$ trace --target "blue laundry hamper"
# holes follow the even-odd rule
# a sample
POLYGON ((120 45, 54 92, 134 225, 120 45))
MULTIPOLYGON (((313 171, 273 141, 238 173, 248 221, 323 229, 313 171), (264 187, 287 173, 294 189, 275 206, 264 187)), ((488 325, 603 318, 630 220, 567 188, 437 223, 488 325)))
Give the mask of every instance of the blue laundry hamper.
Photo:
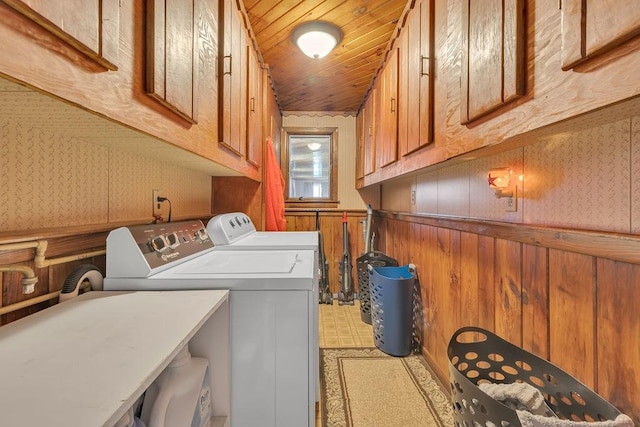
POLYGON ((413 287, 415 279, 415 266, 411 264, 398 267, 389 266, 383 267, 369 266, 370 273, 371 315, 373 329, 374 343, 381 351, 394 356, 405 356, 411 353, 413 338, 413 287))

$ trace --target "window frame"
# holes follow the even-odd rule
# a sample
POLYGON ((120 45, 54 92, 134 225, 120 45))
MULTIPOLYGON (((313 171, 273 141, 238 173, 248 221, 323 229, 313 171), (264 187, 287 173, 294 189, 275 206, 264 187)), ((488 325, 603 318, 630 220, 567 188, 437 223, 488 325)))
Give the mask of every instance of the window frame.
POLYGON ((285 207, 310 208, 334 208, 338 206, 339 202, 338 197, 338 157, 337 153, 338 149, 338 127, 283 127, 282 132, 282 144, 281 155, 282 171, 285 182, 285 207), (329 198, 307 198, 301 199, 289 197, 289 139, 290 135, 316 135, 329 136, 331 140, 330 147, 330 163, 331 161, 329 198))

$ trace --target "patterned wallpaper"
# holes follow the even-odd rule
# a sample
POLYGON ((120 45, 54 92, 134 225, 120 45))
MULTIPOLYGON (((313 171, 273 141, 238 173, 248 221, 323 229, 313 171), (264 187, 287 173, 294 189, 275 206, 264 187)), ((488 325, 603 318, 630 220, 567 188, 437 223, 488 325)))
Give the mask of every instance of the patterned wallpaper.
MULTIPOLYGON (((576 131, 572 130, 545 137, 533 144, 495 155, 413 174, 407 177, 356 191, 353 169, 355 165, 355 117, 348 115, 329 116, 297 113, 284 115, 283 126, 337 126, 339 130, 339 196, 341 209, 364 209, 366 202, 386 210, 447 215, 511 222, 640 234, 640 115, 576 131), (496 199, 486 183, 485 174, 490 168, 510 166, 518 180, 518 212, 505 212, 502 199, 496 199), (416 191, 415 203, 411 204, 411 190, 416 191)), ((105 145, 63 132, 60 124, 49 120, 41 111, 37 112, 42 120, 16 120, 16 105, 9 103, 0 116, 0 187, 3 200, 0 204, 0 231, 7 231, 151 219, 151 192, 157 188, 172 201, 173 216, 208 216, 212 197, 210 174, 169 163, 143 152, 130 152, 121 144, 105 145)), ((46 104, 46 108, 63 108, 53 104, 46 104)), ((84 129, 80 134, 89 134, 91 129, 84 129)))
MULTIPOLYGON (((171 200, 173 217, 209 215, 211 202, 211 178, 206 173, 196 172, 133 153, 71 138, 51 129, 0 117, 0 180, 3 200, 0 204, 0 231, 10 231, 152 219, 152 190, 156 189, 171 200)), ((164 217, 169 212, 165 202, 164 217)))
POLYGON ((402 181, 382 185, 382 208, 386 210, 446 215, 519 223, 640 234, 640 117, 632 117, 586 129, 555 134, 529 145, 492 156, 479 158, 429 171, 417 173, 402 181), (497 167, 511 167, 518 187, 518 212, 505 212, 502 199, 496 199, 486 183, 487 171, 497 167), (416 205, 410 205, 410 192, 416 188, 416 205))
POLYGON ((567 226, 573 228, 598 229, 603 228, 609 231, 630 232, 631 204, 631 154, 630 119, 617 122, 568 135, 559 135, 550 141, 544 141, 524 149, 524 157, 526 162, 525 179, 525 193, 523 201, 524 223, 541 222, 545 224, 567 226))

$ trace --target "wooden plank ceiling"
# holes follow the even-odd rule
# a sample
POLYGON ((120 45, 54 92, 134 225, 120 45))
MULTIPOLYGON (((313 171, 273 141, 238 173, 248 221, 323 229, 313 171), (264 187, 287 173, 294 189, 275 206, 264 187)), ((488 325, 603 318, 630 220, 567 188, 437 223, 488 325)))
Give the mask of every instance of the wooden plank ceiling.
POLYGON ((269 66, 280 106, 283 111, 325 111, 332 112, 355 111, 359 108, 374 77, 380 66, 389 42, 394 34, 397 23, 405 8, 413 0, 242 0, 265 64, 269 66), (329 21, 340 27, 344 34, 343 40, 326 58, 312 59, 304 55, 291 40, 291 32, 300 23, 313 20, 329 21))

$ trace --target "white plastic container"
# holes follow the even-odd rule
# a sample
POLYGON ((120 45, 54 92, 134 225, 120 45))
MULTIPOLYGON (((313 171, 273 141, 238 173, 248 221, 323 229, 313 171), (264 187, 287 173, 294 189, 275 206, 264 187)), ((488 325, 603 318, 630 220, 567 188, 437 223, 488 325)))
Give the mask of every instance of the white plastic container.
POLYGON ((186 345, 163 372, 159 375, 146 392, 142 410, 141 418, 147 427, 205 427, 209 425, 211 417, 211 406, 210 387, 208 379, 208 362, 206 358, 192 357, 186 345))
POLYGON ((134 409, 132 406, 121 418, 113 427, 145 427, 143 422, 138 418, 134 416, 134 409))

